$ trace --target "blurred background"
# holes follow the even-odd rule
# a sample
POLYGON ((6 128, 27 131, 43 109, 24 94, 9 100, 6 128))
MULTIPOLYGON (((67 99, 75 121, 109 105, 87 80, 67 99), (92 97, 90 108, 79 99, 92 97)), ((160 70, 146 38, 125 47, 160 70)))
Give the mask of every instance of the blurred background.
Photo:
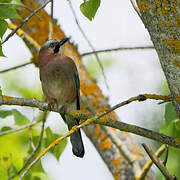
MULTIPOLYGON (((97 61, 93 55, 83 57, 83 62, 89 72, 97 81, 106 97, 108 97, 110 105, 114 105, 133 96, 144 93, 168 94, 166 81, 160 65, 156 51, 153 49, 127 50, 98 54, 104 67, 105 73, 109 87, 109 91, 106 87, 104 80, 97 61)), ((133 8, 130 1, 124 0, 118 1, 114 0, 110 1, 104 0, 101 4, 94 19, 90 21, 81 13, 79 7, 83 0, 72 0, 72 4, 77 15, 80 25, 95 48, 97 50, 121 47, 150 46, 152 43, 149 35, 143 24, 133 8)), ((42 158, 43 167, 51 180, 69 180, 73 179, 84 180, 96 179, 111 180, 113 178, 103 161, 87 137, 83 133, 83 139, 85 146, 86 153, 83 159, 76 158, 72 153, 69 141, 58 161, 50 152, 42 158)), ((6 73, 0 75, 0 84, 3 94, 22 97, 35 97, 40 100, 43 99, 38 69, 31 65, 6 73)), ((148 101, 142 102, 135 102, 116 110, 119 120, 158 131, 162 128, 163 124, 164 108, 164 104, 158 105, 156 101, 148 101)), ((83 53, 91 51, 91 49, 79 30, 69 7, 68 1, 64 0, 60 1, 54 0, 54 18, 56 18, 67 36, 71 37, 71 41, 78 45, 79 52, 83 53)), ((3 51, 7 58, 0 58, 1 62, 0 70, 30 61, 31 55, 21 39, 15 35, 3 45, 3 51)), ((64 134, 67 130, 66 126, 60 117, 57 113, 50 113, 45 127, 49 126, 52 131, 58 134, 64 134)), ((34 119, 38 113, 37 109, 17 107, 14 106, 13 108, 17 109, 30 120, 34 119)), ((138 136, 133 135, 138 143, 146 142, 153 147, 154 152, 159 145, 154 142, 138 136)), ((0 129, 6 126, 14 126, 14 120, 12 116, 8 116, 5 121, 0 119, 0 129)), ((173 161, 173 167, 169 169, 172 173, 176 173, 179 164, 173 161)), ((159 179, 163 178, 156 169, 159 179)), ((45 8, 50 13, 50 5, 45 8)), ((12 109, 12 107, 2 106, 3 108, 12 109)), ((171 158, 169 158, 169 167, 171 167, 171 158)), ((170 153, 176 151, 174 148, 170 153)), ((11 31, 8 30, 5 36, 11 31)), ((0 137, 2 142, 4 137, 0 137)), ((173 159, 177 159, 174 154, 173 159)))

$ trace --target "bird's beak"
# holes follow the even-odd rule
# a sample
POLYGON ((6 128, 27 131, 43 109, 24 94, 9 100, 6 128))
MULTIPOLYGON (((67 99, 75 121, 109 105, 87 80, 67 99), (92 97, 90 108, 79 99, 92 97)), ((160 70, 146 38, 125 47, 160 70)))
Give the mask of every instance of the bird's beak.
POLYGON ((70 38, 63 38, 59 43, 58 45, 61 46, 66 43, 69 39, 70 38))
POLYGON ((63 38, 56 46, 54 50, 54 54, 55 53, 59 52, 59 48, 69 40, 69 38, 63 38))

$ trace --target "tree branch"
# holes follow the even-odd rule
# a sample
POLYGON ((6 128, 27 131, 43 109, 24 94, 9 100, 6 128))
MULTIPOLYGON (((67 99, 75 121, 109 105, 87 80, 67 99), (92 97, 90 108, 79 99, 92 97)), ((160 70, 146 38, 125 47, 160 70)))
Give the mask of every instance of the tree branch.
MULTIPOLYGON (((81 54, 82 57, 94 54, 95 53, 105 53, 113 51, 133 50, 139 50, 150 49, 154 49, 154 47, 152 46, 137 46, 135 47, 123 47, 108 49, 94 51, 88 52, 81 54)), ((0 73, 3 73, 13 70, 23 67, 27 65, 32 64, 32 62, 28 62, 26 63, 25 63, 15 66, 11 68, 10 68, 0 71, 0 73)))
MULTIPOLYGON (((82 114, 81 111, 73 111, 68 115, 72 115, 74 117, 82 119, 87 119, 91 117, 97 119, 96 123, 112 127, 118 129, 122 131, 130 132, 134 134, 158 141, 164 144, 168 144, 177 148, 180 148, 180 139, 176 139, 156 132, 143 128, 133 125, 118 121, 105 117, 108 114, 118 108, 128 104, 134 101, 143 101, 147 99, 164 100, 170 99, 170 96, 166 96, 151 94, 145 94, 134 97, 133 97, 114 106, 103 113, 96 118, 93 116, 95 115, 90 115, 82 114)), ((1 96, 0 99, 0 105, 12 105, 27 106, 39 108, 41 110, 45 111, 49 110, 57 112, 60 112, 60 107, 50 108, 47 103, 34 99, 22 98, 17 98, 6 96, 1 96)))
POLYGON ((137 46, 133 47, 120 47, 116 48, 104 49, 95 51, 87 52, 81 54, 82 57, 94 54, 95 53, 106 53, 114 51, 118 51, 131 50, 141 50, 150 49, 154 49, 154 46, 137 46))
POLYGON ((104 122, 100 120, 99 119, 96 123, 103 125, 112 127, 118 129, 122 131, 129 132, 144 137, 160 142, 164 144, 167 144, 180 149, 180 139, 171 137, 154 131, 150 130, 137 126, 130 124, 125 123, 120 121, 115 121, 111 119, 107 120, 109 121, 104 122))
POLYGON ((34 121, 30 123, 23 126, 17 127, 16 128, 1 132, 0 131, 0 136, 7 135, 8 134, 17 132, 23 130, 23 129, 31 127, 37 125, 41 120, 37 121, 34 121))
POLYGON ((16 28, 16 29, 13 30, 6 38, 2 43, 3 45, 7 40, 8 42, 8 39, 14 35, 18 30, 19 29, 32 17, 37 13, 48 4, 51 0, 49 0, 46 2, 38 8, 35 10, 21 22, 16 28))
MULTIPOLYGON (((136 176, 136 179, 139 180, 144 180, 153 163, 152 160, 150 160, 143 166, 141 174, 138 176, 136 176)), ((163 144, 155 153, 156 156, 159 157, 160 157, 165 150, 166 146, 163 144)))
POLYGON ((53 38, 53 22, 54 8, 54 0, 51 0, 51 17, 49 21, 49 39, 53 38))
POLYGON ((0 71, 0 74, 3 73, 13 70, 23 67, 32 63, 33 62, 28 62, 21 64, 7 69, 0 71))
MULTIPOLYGON (((34 98, 20 98, 8 96, 0 96, 0 105, 13 105, 26 106, 38 108, 40 110, 45 111, 50 110, 48 111, 60 112, 63 113, 63 111, 61 112, 61 107, 55 106, 57 107, 49 107, 48 103, 41 101, 38 100, 34 98)), ((170 101, 171 99, 170 95, 165 95, 147 94, 140 94, 140 95, 133 97, 129 98, 129 99, 118 104, 112 107, 103 113, 104 115, 102 116, 106 115, 111 112, 118 108, 128 104, 135 101, 139 101, 139 102, 147 100, 147 99, 158 100, 170 101)), ((78 118, 85 119, 90 118, 89 115, 85 115, 85 116, 79 111, 74 110, 72 113, 73 116, 78 118)))
POLYGON ((95 56, 102 72, 103 76, 107 89, 109 89, 109 86, 108 85, 106 76, 104 72, 104 68, 99 58, 98 54, 97 54, 95 49, 91 42, 90 41, 80 25, 74 9, 72 5, 71 0, 67 1, 69 2, 69 5, 74 17, 76 23, 81 33, 87 42, 94 53, 93 53, 95 56))
POLYGON ((142 145, 149 156, 153 162, 159 169, 165 177, 167 180, 174 180, 174 179, 169 173, 166 167, 162 164, 154 153, 151 148, 150 148, 145 144, 143 143, 142 145))

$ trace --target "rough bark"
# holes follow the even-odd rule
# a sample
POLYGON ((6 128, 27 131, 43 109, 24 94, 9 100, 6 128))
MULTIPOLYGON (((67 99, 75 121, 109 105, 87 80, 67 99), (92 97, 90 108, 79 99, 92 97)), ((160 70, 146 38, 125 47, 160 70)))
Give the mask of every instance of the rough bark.
POLYGON ((151 39, 158 54, 159 59, 163 70, 166 77, 169 88, 172 96, 173 103, 180 120, 180 1, 178 0, 137 0, 137 4, 139 8, 141 15, 142 20, 145 26, 149 32, 151 39))

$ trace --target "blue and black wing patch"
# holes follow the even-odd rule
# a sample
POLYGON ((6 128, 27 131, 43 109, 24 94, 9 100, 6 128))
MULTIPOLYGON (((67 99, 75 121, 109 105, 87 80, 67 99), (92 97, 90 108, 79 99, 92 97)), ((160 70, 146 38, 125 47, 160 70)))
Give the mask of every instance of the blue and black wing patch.
POLYGON ((74 79, 75 77, 76 89, 76 97, 77 101, 76 99, 77 106, 77 110, 80 110, 80 82, 78 72, 76 71, 75 75, 74 79))

